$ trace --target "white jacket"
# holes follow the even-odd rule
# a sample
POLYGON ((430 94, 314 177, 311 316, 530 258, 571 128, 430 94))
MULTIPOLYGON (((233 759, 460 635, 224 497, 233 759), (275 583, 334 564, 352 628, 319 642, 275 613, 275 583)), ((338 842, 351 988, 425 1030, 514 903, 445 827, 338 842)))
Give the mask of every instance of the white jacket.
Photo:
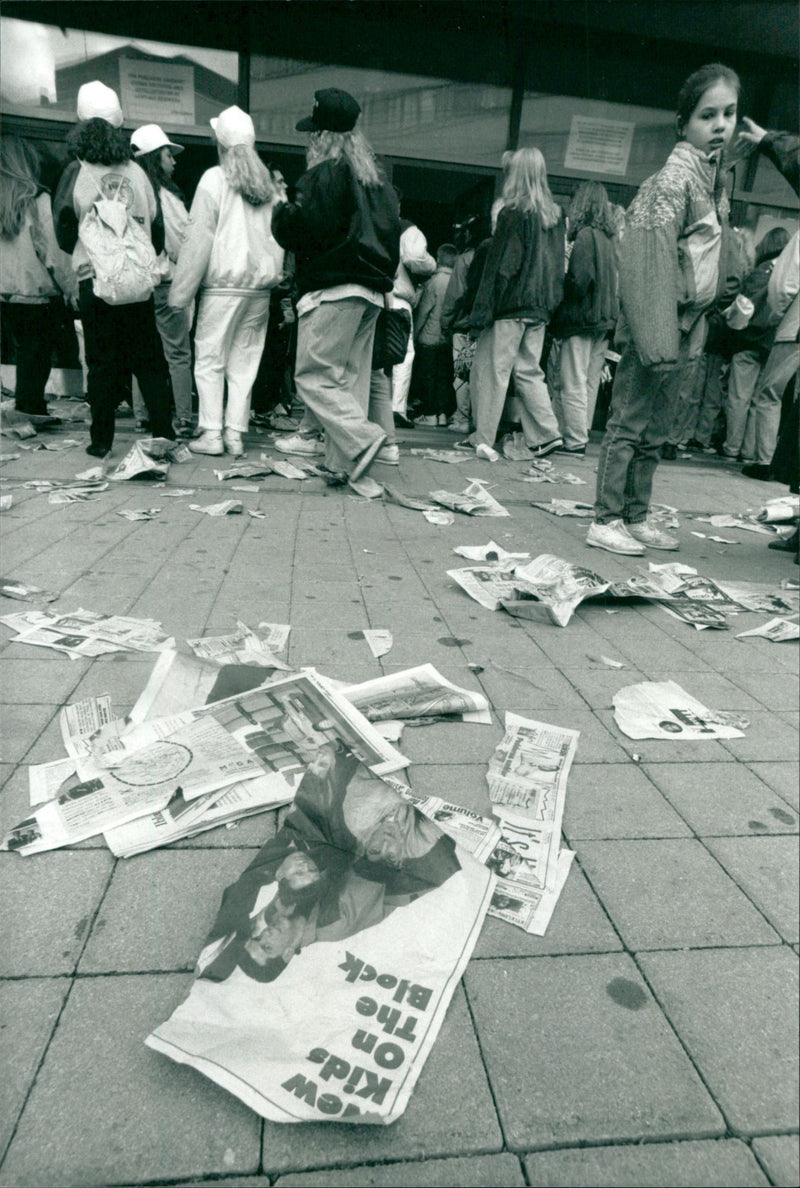
POLYGON ((196 191, 170 290, 169 305, 180 308, 188 306, 198 291, 250 296, 267 291, 281 280, 284 252, 272 235, 271 226, 272 202, 255 208, 228 184, 220 165, 204 172, 196 191))
POLYGON ((394 278, 393 297, 414 306, 420 294, 414 281, 420 282, 434 273, 436 269, 436 260, 427 252, 427 241, 421 230, 415 225, 411 224, 402 233, 400 239, 400 261, 394 278))
POLYGON ((774 342, 797 342, 800 325, 800 303, 798 296, 800 289, 800 232, 796 230, 776 260, 769 278, 767 295, 769 304, 774 313, 783 315, 775 336, 774 342))
POLYGON ((77 279, 72 271, 70 257, 59 248, 55 236, 50 196, 43 190, 28 207, 19 232, 12 240, 0 239, 0 294, 4 300, 25 304, 47 304, 50 299, 64 294, 69 297, 77 294, 77 279))

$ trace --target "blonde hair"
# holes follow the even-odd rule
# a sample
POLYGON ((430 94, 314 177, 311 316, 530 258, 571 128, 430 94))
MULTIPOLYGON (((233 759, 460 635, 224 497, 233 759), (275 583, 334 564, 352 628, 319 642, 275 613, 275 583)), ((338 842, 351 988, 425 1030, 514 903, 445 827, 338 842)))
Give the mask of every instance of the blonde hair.
POLYGON ((548 185, 545 161, 540 151, 533 146, 515 151, 508 161, 503 161, 505 176, 502 194, 502 206, 522 211, 537 213, 546 229, 554 227, 561 219, 561 210, 554 200, 548 185))
POLYGON ((28 208, 34 201, 39 191, 39 161, 34 149, 26 142, 13 135, 5 135, 0 141, 0 223, 0 235, 3 239, 12 240, 19 234, 28 208))
POLYGON ((384 180, 372 150, 362 132, 357 129, 348 132, 321 131, 312 133, 306 155, 306 162, 309 169, 325 161, 343 158, 349 163, 359 183, 367 187, 379 187, 384 180))
POLYGON ((254 149, 248 145, 235 145, 229 148, 218 145, 219 160, 224 175, 231 188, 240 193, 244 200, 254 207, 259 207, 272 201, 275 195, 275 189, 270 172, 260 159, 254 149))

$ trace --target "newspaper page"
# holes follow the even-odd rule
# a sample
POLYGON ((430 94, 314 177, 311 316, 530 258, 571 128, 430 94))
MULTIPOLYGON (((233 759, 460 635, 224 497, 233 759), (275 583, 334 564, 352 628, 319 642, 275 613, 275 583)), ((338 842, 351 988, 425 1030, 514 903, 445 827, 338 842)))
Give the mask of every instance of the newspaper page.
POLYGON ((526 602, 533 598, 541 603, 550 619, 558 626, 566 626, 578 605, 586 599, 604 593, 611 583, 587 568, 575 565, 553 555, 543 554, 524 566, 517 566, 515 573, 517 578, 525 579, 521 589, 522 597, 515 602, 503 602, 504 608, 514 614, 524 614, 526 602))
POLYGON ((485 546, 457 546, 453 548, 453 552, 470 560, 475 561, 488 562, 492 561, 497 562, 529 560, 531 555, 526 552, 509 552, 491 539, 485 546))
POLYGON ((60 713, 60 726, 63 743, 69 757, 73 761, 89 757, 92 752, 92 740, 103 727, 107 727, 114 721, 111 699, 107 694, 97 697, 89 697, 63 707, 60 713))
POLYGON ((66 781, 72 778, 75 774, 75 763, 70 757, 44 764, 32 765, 28 767, 29 786, 29 801, 31 806, 35 807, 56 797, 66 781))
POLYGON ((492 891, 493 875, 387 784, 367 771, 341 740, 303 772, 293 807, 277 835, 263 847, 236 883, 225 892, 186 999, 145 1041, 150 1047, 203 1073, 267 1119, 288 1123, 307 1121, 389 1124, 401 1116, 442 1023, 449 1002, 478 937, 492 891))
POLYGON ((495 815, 500 819, 503 841, 526 860, 526 875, 533 889, 542 890, 554 884, 568 776, 577 748, 579 731, 553 726, 506 712, 505 733, 489 762, 487 781, 495 815))
POLYGON ((129 715, 129 722, 139 724, 146 720, 169 717, 206 702, 220 676, 219 665, 183 655, 176 650, 161 652, 146 684, 129 715))
POLYGON ((518 856, 512 846, 503 841, 488 864, 498 875, 493 897, 487 914, 522 928, 530 934, 540 936, 545 934, 570 870, 575 855, 572 851, 561 849, 556 862, 555 876, 552 883, 543 889, 537 887, 534 880, 529 876, 528 863, 524 858, 518 856), (505 876, 498 871, 508 871, 505 876))
POLYGON ((651 738, 693 740, 710 739, 728 739, 744 737, 743 730, 738 727, 749 724, 739 715, 710 710, 674 682, 646 682, 621 688, 613 697, 614 716, 618 726, 629 737, 635 739, 651 738))
POLYGON ((460 716, 462 720, 475 723, 491 724, 491 719, 488 701, 483 694, 458 687, 442 676, 432 664, 426 664, 355 685, 347 686, 340 690, 341 694, 371 721, 460 716))
POLYGON ((127 650, 123 646, 106 642, 89 636, 62 629, 57 625, 33 629, 13 638, 12 642, 48 648, 63 652, 73 658, 90 657, 127 650))
POLYGON ((762 636, 773 642, 786 642, 800 638, 800 624, 784 618, 776 617, 758 627, 737 634, 736 638, 742 638, 750 636, 762 636))
POLYGON ((443 506, 468 515, 502 517, 508 516, 509 512, 486 490, 484 480, 470 479, 468 487, 461 493, 453 493, 443 490, 431 492, 430 497, 437 503, 443 506))
POLYGON ((506 561, 498 564, 462 568, 447 571, 447 576, 457 583, 468 595, 488 610, 495 611, 500 610, 505 600, 514 600, 517 596, 517 583, 514 578, 515 562, 506 561))
POLYGON ((211 661, 220 666, 236 664, 253 664, 285 670, 289 667, 276 656, 266 641, 262 639, 244 623, 238 621, 236 632, 227 636, 194 638, 186 641, 198 658, 211 661))
POLYGON ((435 796, 419 796, 407 788, 400 788, 401 794, 412 803, 427 817, 438 825, 441 830, 455 841, 458 846, 471 854, 479 861, 487 864, 500 840, 501 830, 497 822, 462 806, 453 804, 435 796))
POLYGON ((731 583, 726 581, 717 584, 725 595, 745 610, 778 615, 796 614, 800 605, 798 592, 755 583, 731 583))

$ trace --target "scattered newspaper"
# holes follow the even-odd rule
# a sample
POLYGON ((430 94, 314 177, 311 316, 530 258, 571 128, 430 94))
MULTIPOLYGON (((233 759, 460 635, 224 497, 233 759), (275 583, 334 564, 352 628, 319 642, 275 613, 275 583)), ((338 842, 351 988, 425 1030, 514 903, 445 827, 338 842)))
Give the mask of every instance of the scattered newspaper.
POLYGON ((775 531, 763 523, 759 523, 755 517, 749 517, 745 515, 716 514, 709 516, 696 516, 695 519, 699 522, 706 522, 717 528, 735 528, 772 536, 775 531))
POLYGON ((434 504, 428 499, 416 496, 409 495, 388 484, 383 484, 383 498, 385 502, 405 507, 411 510, 417 510, 425 512, 430 511, 434 509, 434 504))
POLYGON ((133 651, 152 652, 174 647, 174 641, 166 635, 160 623, 150 619, 137 619, 125 616, 107 615, 80 609, 72 613, 55 616, 48 623, 25 631, 14 638, 13 642, 49 647, 75 657, 92 656, 119 651, 133 651))
MULTIPOLYGON (((453 804, 434 796, 418 796, 409 789, 398 785, 398 790, 427 817, 436 823, 441 830, 455 841, 458 846, 470 853, 479 861, 491 866, 489 860, 500 841, 501 831, 497 822, 462 806, 453 804)), ((396 786, 390 777, 387 781, 396 786)))
POLYGON ((605 593, 611 583, 586 567, 572 564, 552 555, 543 554, 524 566, 518 566, 515 571, 516 579, 522 579, 515 597, 503 601, 503 607, 511 614, 527 617, 539 617, 538 603, 546 614, 557 626, 566 626, 578 605, 586 599, 605 593))
POLYGON ((561 829, 568 777, 577 747, 579 732, 527 719, 509 712, 505 718, 505 733, 489 763, 487 778, 494 813, 499 819, 502 837, 489 864, 499 879, 490 913, 540 935, 544 932, 567 876, 573 855, 560 849, 561 829))
POLYGON ((527 560, 531 558, 528 552, 508 552, 494 541, 490 540, 486 546, 457 546, 453 548, 453 552, 470 560, 487 562, 527 560))
POLYGON ((236 514, 242 514, 243 510, 243 502, 231 499, 216 504, 206 505, 201 505, 189 504, 190 509, 213 517, 217 517, 236 514))
POLYGON ((750 611, 783 615, 797 613, 800 603, 798 592, 769 585, 745 582, 741 583, 725 582, 716 583, 721 591, 741 608, 750 611))
POLYGON ((635 739, 653 738, 691 740, 744 738, 743 728, 749 724, 747 719, 737 714, 710 710, 673 681, 659 682, 646 682, 621 688, 613 697, 614 716, 618 726, 629 737, 635 739))
POLYGON ((458 464, 469 460, 469 454, 454 449, 416 448, 412 448, 407 452, 411 455, 423 457, 429 460, 452 464, 458 464))
POLYGON ((492 890, 493 874, 394 789, 365 770, 344 740, 335 740, 304 769, 293 806, 277 836, 265 845, 235 884, 227 890, 197 965, 197 975, 185 1001, 145 1041, 150 1047, 205 1074, 265 1118, 280 1122, 317 1121, 390 1124, 403 1113, 480 931, 492 890))
POLYGON ((58 592, 47 591, 33 585, 9 578, 0 578, 0 596, 18 600, 33 601, 44 601, 48 602, 56 600, 59 596, 58 592))
POLYGON ((568 516, 581 518, 592 517, 594 513, 594 508, 592 504, 575 501, 553 498, 548 503, 540 501, 532 501, 532 506, 538 507, 542 510, 560 517, 568 516))
POLYGON ((49 800, 56 798, 67 780, 71 780, 75 773, 75 763, 69 757, 44 764, 32 765, 28 767, 29 785, 29 799, 31 807, 35 807, 49 800))
POLYGON ((139 480, 143 479, 159 481, 164 481, 169 473, 170 461, 166 457, 158 458, 154 457, 146 450, 144 441, 136 441, 114 470, 108 476, 111 481, 139 480))
POLYGON ((503 561, 498 563, 482 566, 477 566, 447 571, 447 576, 457 583, 468 595, 488 610, 498 611, 507 600, 512 600, 517 597, 518 583, 514 576, 516 561, 503 561))
POLYGON ((147 683, 130 713, 128 722, 137 725, 149 719, 170 718, 192 707, 204 704, 209 698, 220 679, 220 667, 216 664, 183 655, 172 648, 161 653, 151 673, 147 683))
POLYGON ((464 721, 476 723, 491 724, 491 715, 486 697, 481 693, 461 688, 448 681, 430 663, 355 685, 345 686, 340 693, 370 721, 458 716, 464 721))
POLYGON ((282 651, 286 648, 291 630, 291 625, 266 622, 261 621, 258 625, 258 629, 262 634, 261 638, 266 645, 273 651, 282 651), (266 636, 263 635, 264 630, 267 632, 266 636))
POLYGON ((211 661, 220 666, 235 664, 250 664, 287 670, 287 665, 274 654, 267 641, 260 637, 244 623, 239 620, 235 633, 225 636, 188 639, 187 643, 199 659, 211 661))
POLYGON ((455 522, 455 518, 452 512, 434 508, 428 508, 423 511, 423 516, 428 522, 438 526, 450 526, 455 522))
POLYGON ((756 519, 763 523, 784 523, 798 520, 800 516, 800 495, 794 495, 788 494, 769 501, 758 513, 756 519))
POLYGON ((756 628, 736 634, 738 639, 749 636, 762 636, 774 642, 787 642, 800 638, 800 625, 796 622, 782 618, 776 617, 756 628))
POLYGON ((387 629, 364 629, 363 634, 365 639, 369 646, 374 658, 378 659, 389 652, 393 645, 393 637, 391 632, 387 629))
POLYGON ((463 493, 458 494, 441 490, 430 493, 431 499, 445 507, 468 515, 501 517, 508 516, 509 512, 486 490, 486 484, 484 480, 470 479, 469 484, 463 493))
POLYGON ((118 515, 132 522, 146 521, 150 521, 160 514, 162 509, 157 507, 146 509, 125 509, 117 511, 118 515))

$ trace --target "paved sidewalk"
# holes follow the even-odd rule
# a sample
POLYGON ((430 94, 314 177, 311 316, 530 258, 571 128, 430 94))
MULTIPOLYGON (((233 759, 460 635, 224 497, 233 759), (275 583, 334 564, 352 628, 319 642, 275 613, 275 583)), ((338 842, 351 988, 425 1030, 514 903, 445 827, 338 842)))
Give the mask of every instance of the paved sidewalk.
MULTIPOLYGON (((144 1047, 143 1039, 180 1001, 221 893, 276 827, 273 813, 126 861, 115 861, 99 839, 34 858, 0 853, 7 938, 0 960, 5 1078, 0 1089, 0 1184, 29 1186, 183 1184, 264 1185, 797 1185, 798 749, 798 645, 733 637, 768 616, 740 615, 726 632, 698 632, 654 606, 583 605, 565 630, 486 611, 453 584, 444 571, 462 564, 452 546, 496 541, 508 549, 555 553, 613 578, 629 575, 637 562, 585 547, 583 522, 544 514, 530 500, 592 499, 597 442, 585 459, 551 459, 588 480, 586 487, 519 482, 524 463, 475 461, 448 466, 407 455, 411 445, 452 445, 450 433, 419 429, 404 436, 402 468, 375 467, 374 476, 419 495, 438 488, 461 491, 470 477, 489 478, 511 517, 430 525, 419 512, 355 499, 319 481, 261 480, 259 493, 235 493, 212 476, 230 460, 203 458, 173 468, 168 483, 197 489, 192 498, 163 499, 153 483, 115 483, 94 502, 51 507, 45 495, 18 488, 3 522, 2 574, 63 592, 55 606, 155 617, 178 639, 230 631, 238 618, 292 623, 288 660, 352 682, 431 660, 452 681, 485 691, 495 711, 494 725, 446 724, 403 732, 411 786, 488 812, 485 770, 506 710, 581 730, 567 798, 563 835, 578 856, 547 935, 539 939, 489 919, 404 1117, 389 1128, 266 1123, 213 1083, 144 1047), (711 707, 745 712, 751 723, 744 738, 725 742, 630 741, 615 726, 610 699, 623 684, 671 677, 711 707), (266 519, 204 517, 188 508, 231 497, 267 512, 266 519), (360 634, 366 627, 391 629, 395 646, 378 662, 360 634), (153 522, 128 523, 116 510, 155 506, 164 509, 153 522), (620 670, 603 666, 600 655, 624 662, 620 670)), ((4 830, 27 812, 27 765, 62 756, 58 709, 83 695, 109 693, 118 715, 131 709, 155 659, 128 653, 75 661, 51 651, 11 644, 1 629, 4 672, 0 811, 4 830)), ((740 511, 784 492, 706 458, 663 465, 656 476, 656 499, 681 508, 681 559, 711 577, 774 582, 799 575, 789 555, 768 550, 766 537, 733 529, 718 533, 741 542, 730 547, 692 536, 691 513, 740 511)), ((30 453, 2 467, 7 480, 71 477, 91 462, 78 450, 30 453)), ((134 439, 127 421, 119 421, 114 461, 134 439)), ((270 438, 250 434, 251 459, 270 438)), ((27 605, 2 599, 2 614, 27 605)))

